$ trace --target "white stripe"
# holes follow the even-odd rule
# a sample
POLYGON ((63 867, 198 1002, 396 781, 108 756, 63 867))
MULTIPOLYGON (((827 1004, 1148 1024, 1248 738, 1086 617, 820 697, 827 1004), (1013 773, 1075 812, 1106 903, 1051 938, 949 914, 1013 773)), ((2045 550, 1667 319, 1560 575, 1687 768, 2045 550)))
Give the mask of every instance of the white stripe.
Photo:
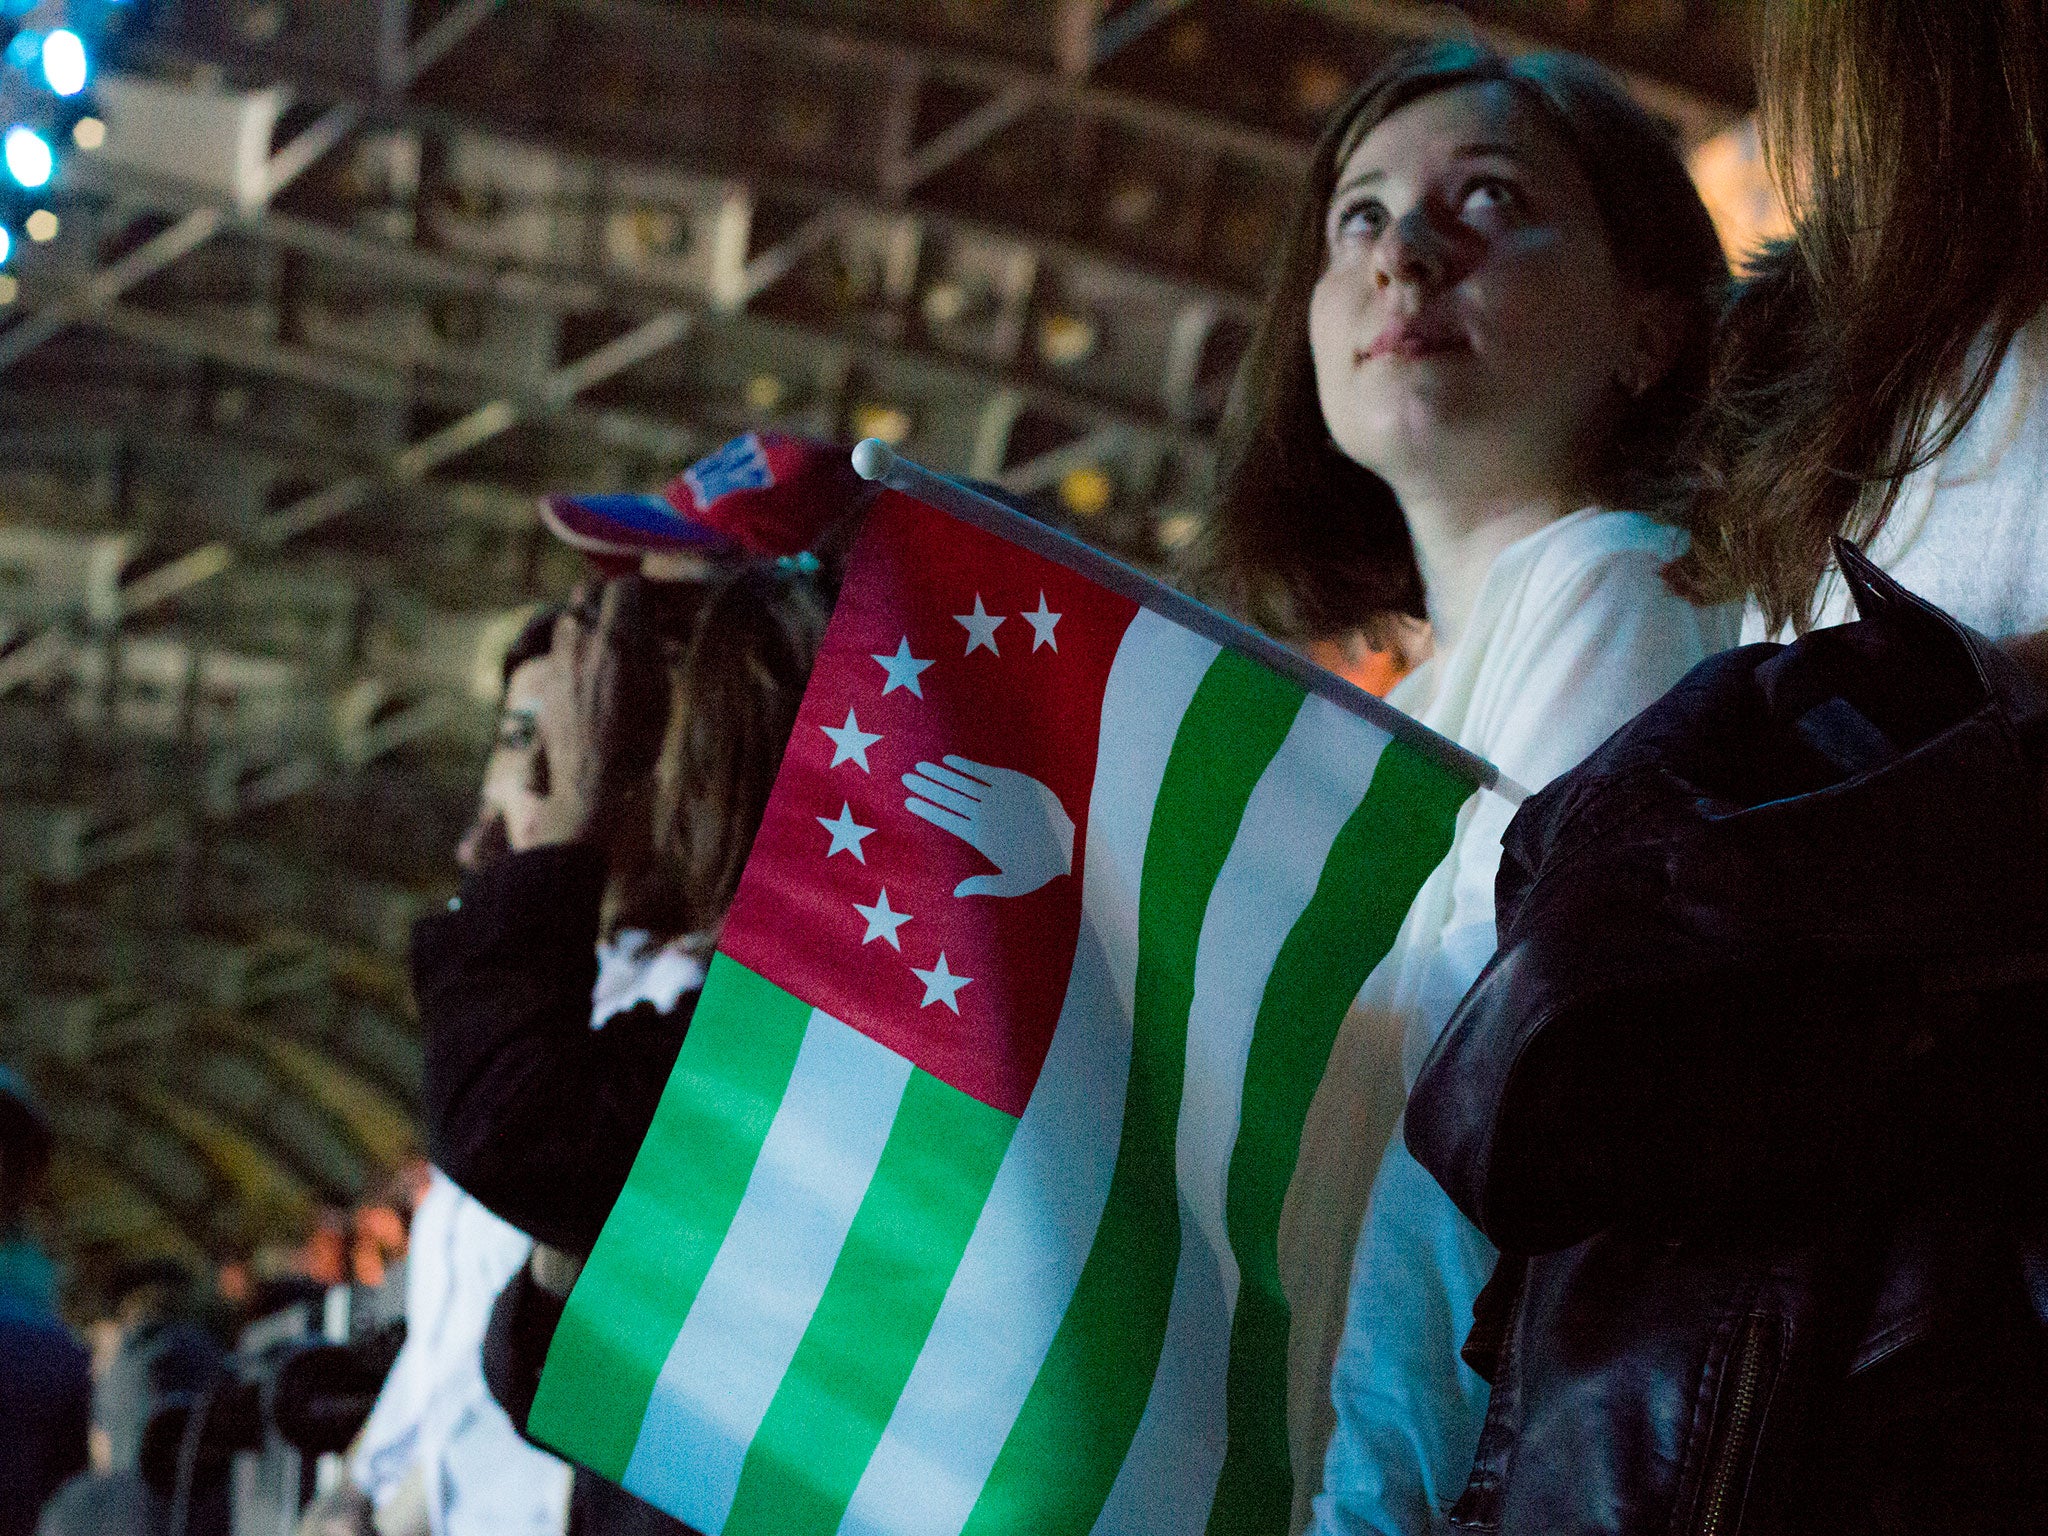
POLYGON ((660 1372, 622 1482, 628 1490, 710 1536, 718 1536, 731 1509, 745 1455, 817 1307, 883 1150, 909 1077, 911 1063, 831 1016, 813 1011, 790 1079, 732 1222, 660 1372))
POLYGON ((1080 933, 1068 990, 1045 1063, 930 1333, 839 1527, 841 1536, 957 1536, 968 1518, 1050 1348, 1093 1242, 1116 1160, 1131 1042, 1140 882, 1154 807, 1179 723, 1220 647, 1142 609, 1122 640, 1107 681, 1085 842, 1080 933))
POLYGON ((1365 721, 1311 695, 1254 790, 1205 912, 1197 953, 1176 1153, 1182 1232, 1175 1283, 1158 1373, 1135 1437, 1093 1530, 1097 1536, 1199 1536, 1205 1529, 1227 1446, 1226 1375, 1240 1272, 1228 1240, 1226 1209, 1229 1167, 1240 1125, 1243 1082, 1251 1039, 1267 981, 1284 943, 1314 895, 1333 843, 1364 797, 1388 737, 1365 721))

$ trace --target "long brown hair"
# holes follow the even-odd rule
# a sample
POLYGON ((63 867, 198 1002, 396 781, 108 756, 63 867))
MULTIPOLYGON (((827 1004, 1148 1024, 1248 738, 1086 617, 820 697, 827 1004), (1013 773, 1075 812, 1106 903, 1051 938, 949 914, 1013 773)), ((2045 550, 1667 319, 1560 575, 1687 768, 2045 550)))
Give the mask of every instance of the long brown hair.
POLYGON ((1796 216, 1793 238, 1763 254, 1733 306, 1715 365, 1713 402, 1706 420, 1691 552, 1672 567, 1674 586, 1699 601, 1755 596, 1772 627, 1807 624, 1835 533, 1866 542, 1884 525, 1906 477, 1948 449, 1982 403, 2015 336, 2048 299, 2048 30, 2043 0, 1766 0, 1760 19, 1759 60, 1766 154, 1796 216))
POLYGON ((672 934, 713 931, 732 901, 781 764, 831 607, 829 582, 816 573, 769 565, 752 565, 718 576, 702 591, 688 635, 670 648, 670 697, 666 731, 654 772, 652 862, 660 885, 649 904, 661 907, 659 927, 672 934))
POLYGON ((1630 98, 1613 76, 1584 58, 1554 53, 1509 58, 1476 44, 1446 42, 1405 49, 1374 75, 1328 123, 1318 143, 1267 300, 1219 435, 1222 461, 1218 500, 1197 559, 1196 582, 1208 596, 1285 640, 1304 642, 1384 629, 1392 615, 1424 616, 1422 582, 1403 515, 1387 483, 1346 456, 1331 440, 1317 394, 1308 330, 1310 296, 1326 265, 1324 218, 1343 162, 1370 131, 1402 108, 1432 94, 1473 84, 1504 83, 1558 135, 1591 187, 1617 269, 1638 290, 1674 296, 1685 308, 1684 338, 1670 371, 1623 412, 1611 439, 1598 491, 1612 503, 1670 515, 1679 510, 1687 483, 1677 474, 1677 450, 1704 397, 1712 332, 1729 276, 1718 238, 1668 129, 1630 98))

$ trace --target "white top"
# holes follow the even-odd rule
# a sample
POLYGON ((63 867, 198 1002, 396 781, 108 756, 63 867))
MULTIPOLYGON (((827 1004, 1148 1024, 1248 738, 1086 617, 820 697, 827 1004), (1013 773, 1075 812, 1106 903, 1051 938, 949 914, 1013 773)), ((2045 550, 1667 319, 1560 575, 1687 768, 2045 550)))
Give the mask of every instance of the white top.
MULTIPOLYGON (((1682 547, 1682 535, 1639 515, 1588 508, 1522 539, 1496 556, 1461 640, 1399 684, 1388 701, 1498 765, 1510 777, 1534 790, 1575 765, 1706 657, 1736 642, 1739 607, 1695 608, 1670 593, 1659 573, 1682 547)), ((1318 1533, 1420 1533, 1438 1530, 1469 1475, 1488 1389, 1458 1358, 1477 1293, 1491 1273, 1495 1253, 1408 1153, 1397 1130, 1379 1166, 1351 1262, 1348 1308, 1332 1376, 1336 1421, 1312 1518, 1318 1533)), ((1494 889, 1504 831, 1516 808, 1496 794, 1481 794, 1463 808, 1449 855, 1420 890, 1388 955, 1370 977, 1344 1029, 1397 1048, 1404 1094, 1449 1016, 1495 950, 1494 889)), ((1361 1080, 1372 1053, 1345 1055, 1342 1039, 1310 1123, 1322 1136, 1341 1135, 1358 1123, 1323 1104, 1344 1062, 1354 1095, 1374 1091, 1361 1080)), ((1369 1161, 1375 1149, 1353 1143, 1317 1154, 1369 1161)))
MULTIPOLYGON (((571 1479, 570 1467, 525 1442, 489 1392, 482 1369, 482 1348, 492 1305, 532 1252, 532 1242, 437 1171, 412 1220, 406 1263, 406 1339, 353 1455, 352 1476, 374 1503, 382 1505, 417 1471, 422 1478, 432 1536, 560 1536, 566 1527, 571 1479)), ((644 1000, 670 1012, 682 994, 702 986, 703 963, 672 948, 651 949, 648 935, 634 930, 599 946, 592 1028, 644 1000)))
POLYGON ((406 1265, 407 1337, 354 1453, 353 1479, 376 1504, 387 1502, 416 1470, 422 1476, 432 1536, 560 1536, 566 1525, 571 1475, 568 1466, 527 1444, 492 1398, 483 1376, 481 1349, 492 1303, 531 1253, 531 1239, 490 1212, 437 1170, 412 1220, 406 1265))
POLYGON ((661 1013, 672 1012, 682 994, 700 990, 707 974, 703 960, 675 946, 653 947, 649 933, 629 928, 597 947, 598 975, 593 990, 592 1028, 599 1028, 619 1014, 643 1002, 652 1002, 661 1013))
MULTIPOLYGON (((2048 629, 2048 311, 2042 312, 2016 337, 1981 407, 1947 453, 1911 476, 1869 552, 1876 563, 1907 587, 1993 639, 2048 629)), ((1814 611, 1817 626, 1845 622, 1856 616, 1839 574, 1830 569, 1820 588, 1814 611)), ((1763 639, 1762 617, 1753 610, 1745 623, 1745 638, 1763 639)))

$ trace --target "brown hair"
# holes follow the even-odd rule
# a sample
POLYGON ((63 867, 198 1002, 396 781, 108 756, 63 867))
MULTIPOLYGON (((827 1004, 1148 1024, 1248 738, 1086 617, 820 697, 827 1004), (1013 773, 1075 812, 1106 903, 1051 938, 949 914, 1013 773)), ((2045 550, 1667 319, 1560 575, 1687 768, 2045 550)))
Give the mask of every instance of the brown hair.
POLYGON ((1556 133, 1590 184, 1618 270, 1637 289, 1676 296, 1687 309, 1683 342, 1668 373, 1624 411, 1611 440, 1599 491, 1616 504, 1675 515, 1686 487, 1676 472, 1678 447, 1704 398, 1713 327, 1729 275, 1717 235, 1667 128, 1633 100, 1612 76, 1589 60, 1556 53, 1509 58, 1478 45, 1453 42, 1406 49, 1375 74, 1330 121, 1319 140, 1266 303, 1222 427, 1220 493, 1199 557, 1198 583, 1210 596, 1284 639, 1302 642, 1380 628, 1391 615, 1424 616, 1422 582, 1405 522, 1391 489, 1332 443, 1317 396, 1307 319, 1311 295, 1326 265, 1324 220, 1343 162, 1369 132, 1402 108, 1432 94, 1473 84, 1504 83, 1556 133))
POLYGON ((651 877, 635 905, 645 927, 670 935, 714 930, 733 899, 791 734, 832 602, 819 577, 785 567, 754 565, 720 575, 702 589, 688 634, 668 647, 670 695, 666 730, 654 770, 651 877))
POLYGON ((1981 404, 2015 335, 2048 300, 2048 38, 2041 0, 1768 0, 1758 38, 1764 141, 1773 172, 1797 216, 1793 238, 1762 256, 1732 309, 1715 364, 1713 400, 1704 428, 1692 551, 1672 567, 1673 585, 1698 600, 1755 596, 1771 626, 1806 625, 1835 533, 1866 541, 1885 523, 1905 478, 1947 449, 1981 404))

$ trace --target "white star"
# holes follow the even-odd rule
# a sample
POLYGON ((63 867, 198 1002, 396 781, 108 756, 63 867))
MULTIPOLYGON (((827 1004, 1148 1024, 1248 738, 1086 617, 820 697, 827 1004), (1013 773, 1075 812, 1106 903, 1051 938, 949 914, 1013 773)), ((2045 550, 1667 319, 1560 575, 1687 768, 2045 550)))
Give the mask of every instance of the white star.
POLYGON ((918 675, 934 663, 930 661, 915 659, 910 652, 907 636, 900 641, 898 651, 892 656, 874 653, 872 658, 884 667, 888 677, 882 692, 885 696, 899 687, 906 688, 919 698, 923 697, 918 675))
POLYGON ((934 968, 927 970, 911 967, 913 973, 925 984, 926 990, 920 1006, 927 1007, 936 1002, 942 1003, 957 1015, 960 1011, 956 999, 957 993, 973 979, 956 976, 948 971, 946 955, 942 952, 934 968))
POLYGON ((955 615, 956 620, 969 632, 965 654, 970 655, 978 648, 985 647, 994 654, 1001 655, 995 640, 995 631, 1005 620, 1004 616, 991 616, 986 613, 981 595, 977 593, 974 600, 974 612, 969 615, 955 615))
POLYGON ((844 726, 836 728, 827 726, 819 728, 834 742, 834 753, 829 767, 836 767, 845 762, 852 761, 864 772, 871 772, 867 757, 868 748, 883 739, 882 735, 862 731, 858 726, 854 711, 850 709, 844 726))
POLYGON ((1025 612, 1022 616, 1035 632, 1032 647, 1034 652, 1042 646, 1049 646, 1057 652, 1057 645, 1054 631, 1057 623, 1063 615, 1048 610, 1045 594, 1041 590, 1037 612, 1025 612))
POLYGON ((910 915, 890 910, 886 889, 884 887, 875 905, 870 906, 854 903, 854 909, 866 919, 868 926, 862 940, 863 945, 881 938, 900 953, 901 947, 898 932, 901 926, 911 920, 910 915))
POLYGON ((830 833, 831 843, 825 856, 829 858, 842 851, 850 851, 858 861, 864 864, 865 858, 861 845, 865 837, 872 834, 874 829, 861 826, 854 822, 850 812, 850 803, 843 803, 838 819, 816 817, 817 822, 830 833))

